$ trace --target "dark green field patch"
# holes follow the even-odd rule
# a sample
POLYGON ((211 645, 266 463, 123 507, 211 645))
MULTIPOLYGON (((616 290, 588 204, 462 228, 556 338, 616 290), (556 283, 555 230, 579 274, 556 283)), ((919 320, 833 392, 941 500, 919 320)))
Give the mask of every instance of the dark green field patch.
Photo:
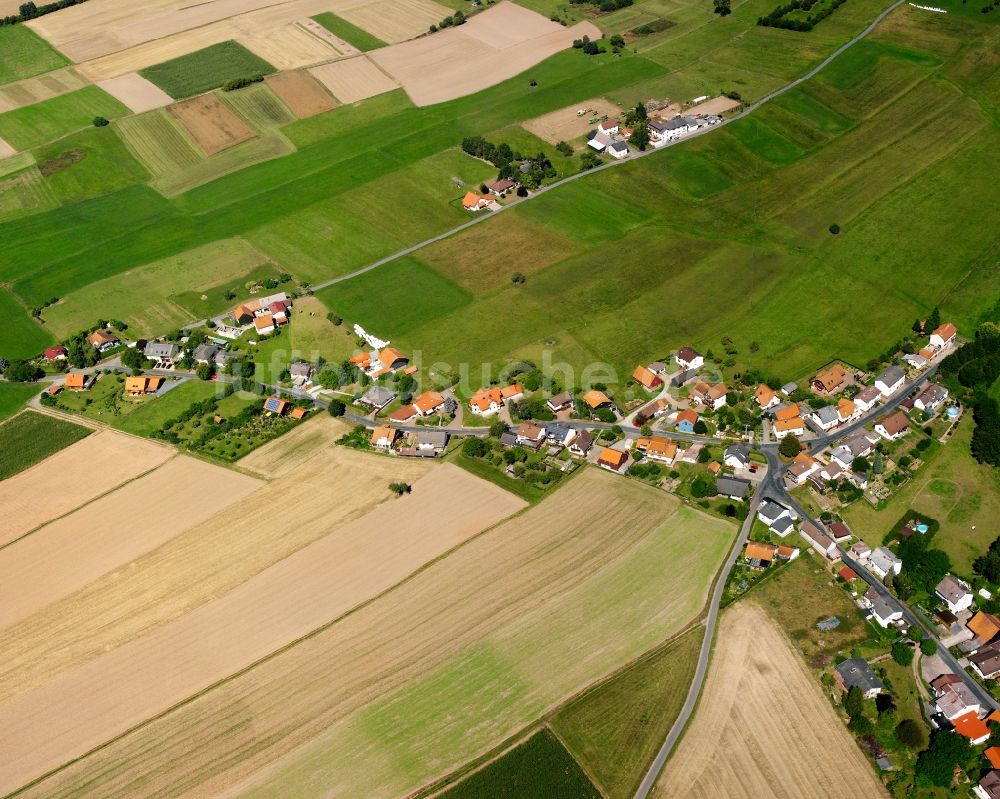
POLYGON ((358 323, 383 338, 400 336, 420 325, 430 322, 471 303, 472 295, 441 275, 412 258, 406 257, 344 283, 337 284, 317 292, 317 296, 334 312, 348 320, 358 323))
POLYGON ((652 219, 651 215, 622 201, 610 206, 607 198, 592 182, 576 181, 555 192, 550 192, 526 206, 517 209, 514 213, 529 215, 532 219, 559 234, 584 244, 591 244, 621 237, 629 230, 652 219))
POLYGON ((669 171, 668 182, 674 186, 681 192, 696 199, 705 199, 721 192, 734 185, 734 181, 717 166, 716 162, 709 157, 687 148, 679 147, 669 154, 669 171))
POLYGON ((181 99, 219 88, 228 81, 258 75, 267 75, 276 71, 273 66, 234 41, 225 41, 139 71, 141 75, 158 86, 175 99, 181 99))
POLYGON ((27 411, 0 425, 0 480, 6 479, 38 463, 58 451, 82 439, 91 433, 90 429, 73 423, 31 411, 27 411))
POLYGON ((38 386, 30 384, 25 384, 5 382, 0 382, 0 420, 5 419, 17 412, 38 390, 38 386))
POLYGON ((0 137, 17 149, 30 149, 50 142, 91 125, 94 118, 100 116, 110 119, 127 114, 129 109, 96 86, 88 86, 82 89, 38 103, 0 114, 0 137))
POLYGON ((102 195, 148 179, 150 174, 137 162, 111 127, 95 128, 91 127, 45 146, 34 152, 42 175, 61 201, 71 202, 102 195))
POLYGON ((0 349, 0 356, 9 360, 30 358, 38 354, 46 347, 54 342, 52 336, 41 326, 29 317, 28 313, 6 289, 0 288, 0 318, 4 319, 4 332, 0 349))
POLYGON ((386 43, 364 30, 352 24, 330 12, 325 12, 312 17, 319 24, 359 50, 365 52, 386 46, 386 43))
POLYGON ((578 764, 548 729, 543 729, 526 741, 440 795, 441 799, 548 799, 600 799, 601 795, 587 777, 578 764))
POLYGON ((24 24, 0 28, 0 85, 36 76, 63 67, 69 63, 63 56, 24 24))
POLYGON ((760 117, 752 116, 742 118, 728 127, 727 133, 735 137, 751 151, 756 155, 775 165, 781 165, 790 163, 799 159, 805 153, 802 149, 767 125, 760 117))
POLYGON ((781 96, 774 101, 774 105, 790 112, 806 120, 825 133, 832 135, 837 135, 847 131, 853 126, 852 121, 825 105, 810 94, 807 88, 800 87, 781 96))

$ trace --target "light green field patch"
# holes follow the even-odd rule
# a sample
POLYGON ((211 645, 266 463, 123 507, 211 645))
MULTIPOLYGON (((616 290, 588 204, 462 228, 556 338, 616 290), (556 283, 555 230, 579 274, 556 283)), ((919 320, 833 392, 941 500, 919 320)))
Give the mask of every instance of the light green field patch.
POLYGON ((364 30, 352 24, 330 12, 325 12, 312 17, 319 24, 359 50, 365 52, 386 46, 386 43, 364 30))
POLYGON ((590 181, 575 181, 563 187, 557 192, 549 192, 535 201, 511 211, 516 215, 523 215, 551 229, 558 234, 584 244, 594 244, 623 236, 626 232, 650 220, 651 216, 645 212, 623 202, 610 206, 605 195, 590 181))
POLYGON ((774 105, 790 112, 811 123, 824 132, 831 135, 837 135, 845 132, 851 128, 853 124, 849 119, 833 110, 811 95, 806 87, 800 87, 779 97, 774 101, 774 105))
MULTIPOLYGON (((62 337, 94 323, 98 307, 108 317, 120 319, 130 325, 129 335, 146 337, 173 329, 183 324, 224 310, 231 302, 215 292, 215 302, 206 302, 200 313, 192 313, 192 309, 181 306, 172 299, 176 295, 197 291, 207 292, 216 287, 230 287, 244 291, 241 284, 249 273, 269 263, 266 257, 243 239, 230 239, 212 243, 142 267, 92 283, 64 298, 57 304, 45 309, 44 316, 48 327, 62 337)), ((190 305, 191 301, 187 296, 185 305, 190 305)))
POLYGON ((20 172, 34 165, 35 161, 34 155, 30 152, 21 152, 7 158, 0 160, 0 178, 20 172))
POLYGON ((803 150, 768 126, 758 116, 749 116, 739 120, 728 127, 727 133, 735 137, 748 148, 751 152, 773 164, 779 165, 793 162, 803 155, 803 150))
POLYGON ((718 167, 712 159, 688 148, 678 147, 669 154, 670 166, 668 181, 684 194, 696 199, 705 199, 721 192, 734 185, 734 181, 718 167))
POLYGON ((19 150, 34 148, 91 125, 94 118, 100 116, 111 119, 126 115, 129 111, 124 105, 96 86, 89 86, 76 91, 5 113, 0 115, 0 137, 19 150))
POLYGON ((96 128, 91 127, 70 135, 35 151, 38 168, 49 188, 64 202, 73 202, 105 194, 148 179, 149 173, 129 152, 114 130, 108 127, 96 128))
POLYGON ((0 355, 7 359, 24 359, 36 356, 46 347, 54 342, 51 332, 39 324, 29 316, 27 311, 7 289, 0 287, 0 317, 4 318, 6 330, 0 355))
POLYGON ((958 491, 958 487, 956 483, 941 479, 935 479, 928 484, 927 489, 932 493, 940 497, 954 499, 958 491))
POLYGON ((216 395, 220 389, 220 384, 195 380, 188 380, 172 388, 164 394, 143 403, 132 412, 114 421, 113 425, 119 429, 136 435, 149 436, 162 429, 164 422, 177 416, 193 404, 216 395))
POLYGON ((32 30, 23 24, 0 28, 0 85, 42 74, 59 68, 69 63, 65 58, 32 30))
POLYGON ((163 179, 175 175, 193 167, 206 159, 188 135, 165 109, 157 109, 146 113, 124 118, 117 123, 116 128, 133 154, 141 161, 156 179, 163 179))
POLYGON ((221 100, 258 131, 270 130, 281 127, 295 120, 294 116, 273 91, 264 83, 256 83, 238 90, 228 92, 224 91, 217 93, 221 100))
POLYGON ((0 420, 5 419, 17 412, 40 388, 36 385, 5 382, 0 382, 0 420))
POLYGON ((0 221, 8 221, 57 207, 59 202, 49 185, 42 177, 37 167, 30 166, 19 173, 0 178, 0 221))

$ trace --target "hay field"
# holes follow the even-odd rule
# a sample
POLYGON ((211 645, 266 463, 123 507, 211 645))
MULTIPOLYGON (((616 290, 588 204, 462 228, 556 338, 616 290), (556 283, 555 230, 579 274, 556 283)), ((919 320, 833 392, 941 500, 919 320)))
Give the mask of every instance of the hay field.
POLYGON ((174 450, 167 446, 105 430, 101 430, 55 454, 35 466, 0 483, 0 505, 4 510, 4 521, 0 535, 0 546, 6 545, 25 533, 74 509, 160 465, 174 455, 174 450))
POLYGON ((306 66, 310 66, 337 58, 354 56, 360 53, 357 49, 342 40, 337 38, 310 19, 305 19, 281 27, 277 29, 241 38, 239 42, 254 53, 279 69, 295 69, 306 66))
POLYGON ((207 94, 172 105, 167 109, 179 123, 184 127, 207 156, 211 156, 255 136, 255 132, 213 94, 207 94))
MULTIPOLYGON (((435 467, 413 484, 412 495, 378 505, 368 513, 294 553, 225 594, 121 646, 4 703, 0 710, 0 734, 7 764, 0 776, 0 790, 11 790, 223 679, 333 620, 409 576, 421 566, 524 506, 517 498, 446 463, 435 467)), ((289 500, 273 501, 259 511, 275 535, 289 500)), ((245 505, 227 516, 231 533, 241 535, 240 525, 231 521, 251 518, 245 505)))
POLYGON ((73 68, 68 67, 0 87, 0 113, 5 112, 42 101, 83 88, 88 83, 73 68))
POLYGON ((5 627, 84 587, 91 582, 122 567, 132 568, 131 562, 244 498, 260 485, 260 481, 237 472, 184 456, 178 456, 146 475, 130 482, 0 550, 0 569, 5 577, 0 584, 0 628, 5 627))
POLYGON ((464 25, 450 28, 420 39, 372 51, 368 56, 400 83, 416 106, 429 105, 475 93, 515 76, 571 45, 573 40, 588 34, 593 40, 601 37, 600 29, 590 23, 579 23, 571 27, 565 27, 512 2, 502 2, 473 17, 464 25))
POLYGON ((285 104, 295 116, 301 119, 311 117, 337 107, 338 103, 318 82, 305 71, 285 71, 265 78, 265 82, 285 104))
MULTIPOLYGON (((580 689, 675 632, 703 606, 710 581, 735 533, 731 524, 682 508, 668 494, 587 469, 548 499, 463 546, 383 596, 313 636, 25 791, 25 796, 65 797, 83 789, 98 793, 204 795, 383 797, 404 795, 484 751, 580 689)), ((9 726, 4 707, 0 730, 9 726)))
POLYGON ((713 660, 697 711, 655 788, 654 796, 666 799, 734 799, 749 796, 768 796, 777 799, 847 799, 888 796, 867 760, 829 704, 818 683, 776 625, 759 606, 745 601, 725 612, 721 618, 713 660))
POLYGON ((325 10, 331 10, 339 17, 371 34, 377 39, 390 44, 401 42, 427 32, 430 25, 440 22, 442 18, 451 14, 452 10, 446 6, 427 0, 341 0, 325 10))
POLYGON ((522 127, 547 142, 555 144, 561 141, 571 141, 588 133, 595 126, 588 121, 595 116, 607 115, 614 120, 623 111, 620 106, 604 98, 594 98, 540 116, 522 123, 522 127), (578 117, 577 110, 586 109, 590 112, 578 117))
POLYGON ((137 114, 163 107, 172 103, 173 99, 160 88, 138 74, 133 72, 98 82, 98 86, 137 114))
POLYGON ((353 103, 397 88, 398 84, 365 55, 353 58, 334 62, 310 69, 309 73, 318 80, 342 103, 353 103))

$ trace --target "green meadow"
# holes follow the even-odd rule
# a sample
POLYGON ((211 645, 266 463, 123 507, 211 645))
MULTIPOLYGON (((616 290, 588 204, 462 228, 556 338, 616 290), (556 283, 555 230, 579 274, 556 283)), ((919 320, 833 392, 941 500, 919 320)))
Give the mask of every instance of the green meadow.
POLYGON ((330 12, 326 12, 312 17, 315 21, 334 34, 363 52, 386 46, 386 43, 364 30, 352 24, 330 12))
POLYGON ((88 86, 76 91, 34 104, 0 114, 0 137, 19 150, 28 149, 48 143, 91 125, 94 118, 100 116, 111 119, 128 114, 128 109, 118 101, 96 86, 88 86))
POLYGON ((3 382, 0 385, 0 420, 6 419, 16 412, 38 391, 38 387, 30 384, 23 384, 3 382))
POLYGON ((269 74, 275 71, 273 66, 233 40, 219 43, 180 57, 140 70, 141 75, 162 89, 174 99, 189 97, 220 87, 228 81, 236 79, 269 74))
POLYGON ((0 85, 36 76, 63 67, 69 63, 63 56, 29 28, 23 25, 14 25, 0 29, 0 85))

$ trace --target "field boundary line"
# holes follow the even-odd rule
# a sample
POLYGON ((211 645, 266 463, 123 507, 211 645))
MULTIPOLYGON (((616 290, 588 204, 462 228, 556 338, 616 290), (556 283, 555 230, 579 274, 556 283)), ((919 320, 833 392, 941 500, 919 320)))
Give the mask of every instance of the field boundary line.
POLYGON ((662 147, 638 152, 625 159, 606 162, 589 170, 579 172, 542 187, 526 197, 516 199, 485 216, 478 216, 449 230, 403 249, 347 274, 307 286, 308 290, 315 292, 360 276, 457 234, 498 214, 509 210, 568 183, 605 170, 627 164, 713 132, 748 116, 769 102, 794 89, 812 78, 849 49, 872 33, 879 23, 906 0, 895 0, 889 6, 879 13, 869 25, 804 74, 747 106, 737 114, 713 126, 701 129, 680 139, 669 141, 662 147))

